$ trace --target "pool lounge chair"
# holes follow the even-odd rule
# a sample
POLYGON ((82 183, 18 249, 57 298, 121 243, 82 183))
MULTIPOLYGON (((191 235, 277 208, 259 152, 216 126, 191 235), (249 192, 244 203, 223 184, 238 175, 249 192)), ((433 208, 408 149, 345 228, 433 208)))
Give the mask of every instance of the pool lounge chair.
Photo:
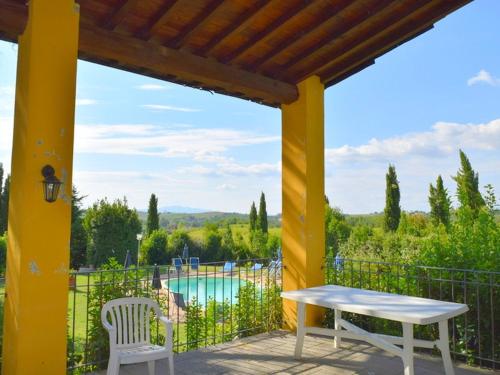
POLYGON ((225 273, 232 273, 235 267, 236 263, 234 262, 227 262, 224 264, 223 271, 225 273))
POLYGON ((262 269, 262 264, 260 263, 256 263, 252 266, 251 270, 254 271, 258 271, 262 269))
POLYGON ((197 271, 199 268, 200 260, 199 262, 199 257, 190 257, 189 260, 189 265, 191 270, 193 271, 197 271))
POLYGON ((274 275, 278 276, 281 274, 281 270, 282 266, 281 260, 275 260, 271 261, 268 267, 269 274, 271 275, 275 274, 274 275))
POLYGON ((172 258, 172 265, 174 266, 178 273, 182 273, 182 269, 183 263, 181 258, 172 258))

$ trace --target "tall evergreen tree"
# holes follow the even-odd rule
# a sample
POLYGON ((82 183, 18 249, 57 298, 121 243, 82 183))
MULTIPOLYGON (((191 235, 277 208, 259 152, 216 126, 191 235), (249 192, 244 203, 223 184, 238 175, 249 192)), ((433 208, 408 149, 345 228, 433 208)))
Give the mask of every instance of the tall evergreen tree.
POLYGON ((436 182, 436 188, 430 183, 429 194, 429 198, 428 198, 431 210, 430 215, 432 220, 435 225, 442 224, 448 226, 450 222, 450 211, 451 201, 447 189, 444 188, 442 177, 439 175, 436 182))
POLYGON ((395 166, 389 165, 388 173, 386 175, 386 202, 384 212, 384 229, 387 231, 396 231, 399 225, 401 215, 400 200, 400 193, 399 184, 396 173, 395 166))
POLYGON ((457 182, 457 197, 461 207, 468 207, 477 213, 479 209, 485 205, 484 200, 479 191, 479 175, 472 168, 470 161, 464 152, 460 149, 460 158, 461 166, 457 174, 457 175, 452 178, 457 182))
POLYGON ((263 192, 261 194, 259 206, 257 225, 257 228, 261 230, 262 232, 267 234, 268 232, 268 220, 267 213, 265 196, 263 192))
POLYGON ((8 210, 10 186, 10 176, 9 174, 5 180, 5 182, 3 188, 2 194, 0 198, 1 203, 0 210, 0 234, 2 234, 7 231, 8 225, 8 210))
POLYGON ((3 184, 3 180, 4 172, 3 165, 4 164, 0 163, 0 236, 4 235, 3 234, 2 230, 1 232, 2 224, 2 219, 1 215, 2 209, 2 201, 1 196, 2 198, 3 184))
POLYGON ((149 236, 152 232, 159 229, 159 224, 158 203, 158 199, 155 194, 151 194, 151 196, 149 202, 147 221, 147 225, 146 232, 149 236))
POLYGON ((72 220, 71 225, 70 252, 70 262, 71 268, 76 269, 85 264, 87 260, 87 235, 83 223, 83 218, 82 201, 85 197, 80 195, 76 188, 73 185, 72 196, 72 209, 71 216, 72 220))
POLYGON ((249 219, 250 231, 255 231, 257 223, 257 212, 255 204, 255 202, 252 202, 251 208, 250 210, 249 219))

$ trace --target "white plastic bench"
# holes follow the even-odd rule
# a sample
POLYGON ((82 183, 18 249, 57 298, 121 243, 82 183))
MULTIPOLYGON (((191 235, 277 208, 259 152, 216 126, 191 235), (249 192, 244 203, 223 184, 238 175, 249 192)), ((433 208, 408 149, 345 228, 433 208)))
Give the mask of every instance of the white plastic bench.
POLYGON ((147 362, 150 375, 155 375, 155 361, 159 359, 168 358, 170 375, 174 375, 172 338, 173 334, 172 322, 163 315, 157 303, 153 299, 132 297, 116 299, 108 302, 102 307, 101 316, 102 324, 109 333, 110 349, 110 355, 107 372, 108 375, 119 375, 120 364, 127 364, 147 362), (165 346, 151 344, 150 335, 150 319, 152 310, 157 318, 166 328, 165 346))
POLYGON ((310 333, 330 336, 334 337, 334 348, 340 348, 342 337, 365 341, 402 358, 404 367, 404 375, 414 375, 413 354, 413 347, 433 348, 435 345, 441 352, 446 375, 453 375, 454 371, 451 360, 449 349, 448 319, 469 311, 467 305, 434 300, 332 285, 318 287, 280 293, 282 298, 297 301, 297 338, 295 352, 297 358, 301 357, 302 350, 305 334, 310 333), (342 311, 376 317, 401 322, 403 329, 403 337, 383 335, 368 332, 341 318, 342 311), (312 327, 305 327, 305 304, 315 305, 335 309, 335 329, 312 327), (439 339, 435 341, 430 341, 414 339, 413 332, 413 324, 425 324, 439 323, 439 339))

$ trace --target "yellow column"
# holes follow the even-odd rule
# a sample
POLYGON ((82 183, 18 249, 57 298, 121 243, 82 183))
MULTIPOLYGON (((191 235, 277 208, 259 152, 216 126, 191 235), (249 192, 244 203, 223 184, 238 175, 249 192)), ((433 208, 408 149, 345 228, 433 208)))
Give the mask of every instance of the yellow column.
MULTIPOLYGON (((282 106, 282 237, 283 259, 283 287, 285 291, 324 285, 324 273, 322 268, 325 252, 324 214, 325 208, 324 187, 324 87, 317 76, 312 76, 298 84, 299 98, 293 103, 282 106)), ((283 310, 285 328, 296 329, 296 303, 284 300, 283 310)), ((323 318, 323 309, 308 306, 306 313, 306 324, 311 325, 319 325, 323 318)))
POLYGON ((74 118, 79 19, 79 7, 73 0, 31 0, 29 6, 29 17, 25 32, 19 39, 11 186, 9 213, 8 242, 3 340, 3 374, 66 374, 66 362, 68 277, 71 206, 74 118), (53 165, 57 177, 63 181, 58 200, 54 204, 44 201, 41 170, 45 164, 53 165))

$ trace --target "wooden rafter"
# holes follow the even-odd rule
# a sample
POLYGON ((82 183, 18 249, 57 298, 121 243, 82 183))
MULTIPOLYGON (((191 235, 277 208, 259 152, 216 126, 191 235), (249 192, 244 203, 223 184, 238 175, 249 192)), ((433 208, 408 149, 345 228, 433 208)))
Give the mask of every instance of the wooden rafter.
POLYGON ((297 97, 296 86, 286 83, 217 62, 212 59, 196 56, 188 52, 169 48, 128 36, 107 31, 103 29, 89 28, 82 25, 80 29, 80 58, 91 61, 107 61, 109 65, 119 68, 126 66, 128 71, 136 71, 143 74, 170 80, 174 76, 177 81, 194 86, 234 95, 241 96, 273 106, 294 101, 297 97))
POLYGON ((171 13, 174 7, 178 0, 169 0, 164 2, 154 15, 135 35, 139 38, 145 40, 149 40, 164 23, 171 13))
MULTIPOLYGON (((376 7, 369 12, 365 12, 359 15, 359 17, 355 19, 351 19, 347 22, 338 30, 334 33, 331 33, 325 36, 318 42, 308 48, 302 49, 300 53, 296 55, 284 64, 280 66, 281 73, 280 76, 285 76, 288 70, 289 69, 306 59, 314 59, 322 50, 322 49, 327 47, 333 42, 341 38, 345 35, 369 20, 371 16, 383 12, 386 8, 395 6, 400 3, 391 0, 378 0, 376 7)), ((431 0, 422 0, 426 2, 431 0)))
POLYGON ((249 71, 258 71, 260 66, 261 66, 277 55, 281 52, 289 48, 293 45, 301 40, 309 34, 321 29, 324 25, 326 23, 348 6, 354 3, 350 0, 345 0, 341 2, 337 2, 333 5, 329 6, 320 14, 318 19, 311 23, 309 26, 294 34, 289 38, 281 43, 275 48, 264 54, 250 64, 245 66, 249 71))
MULTIPOLYGON (((386 20, 373 28, 373 34, 368 38, 361 40, 355 39, 338 50, 333 54, 326 55, 323 59, 316 60, 312 65, 307 68, 308 73, 304 70, 297 74, 298 79, 307 75, 321 72, 330 68, 334 71, 338 60, 346 54, 354 54, 354 57, 348 57, 353 61, 363 53, 365 53, 365 59, 371 58, 375 54, 380 51, 390 47, 402 40, 408 38, 411 34, 420 33, 420 30, 425 28, 433 23, 433 12, 436 7, 434 2, 428 1, 426 6, 422 7, 415 6, 407 7, 404 14, 398 13, 398 17, 391 20, 386 20), (419 17, 419 23, 420 27, 416 27, 414 19, 419 17)), ((451 7, 454 3, 447 3, 445 7, 451 7)), ((351 66, 355 64, 351 62, 351 66)), ((346 61, 345 64, 350 64, 346 61)))
POLYGON ((239 16, 228 26, 216 36, 202 48, 196 51, 195 53, 203 56, 208 54, 218 45, 231 36, 231 35, 244 27, 251 21, 252 17, 255 17, 259 12, 264 10, 266 5, 271 3, 267 0, 256 0, 248 9, 239 16))
POLYGON ((181 33, 180 33, 173 39, 164 44, 170 47, 177 49, 192 35, 203 29, 206 24, 210 22, 211 18, 215 13, 218 8, 224 3, 224 0, 212 0, 212 2, 207 5, 187 26, 185 26, 181 33))
POLYGON ((358 65, 353 68, 352 63, 348 60, 342 64, 334 66, 320 73, 323 82, 325 82, 325 87, 329 87, 341 81, 375 63, 375 60, 379 57, 387 53, 401 45, 407 42, 432 29, 434 27, 432 24, 416 32, 412 32, 402 40, 399 38, 387 47, 382 50, 376 46, 368 50, 364 50, 363 53, 367 52, 368 56, 376 51, 376 55, 371 56, 368 61, 358 65))
POLYGON ((294 17, 298 15, 305 9, 315 4, 312 1, 308 2, 304 1, 299 3, 285 12, 279 17, 262 30, 254 35, 243 44, 235 50, 229 53, 220 60, 225 63, 229 62, 235 59, 239 56, 246 52, 249 48, 253 47, 271 34, 284 24, 290 20, 294 17))
POLYGON ((122 0, 119 6, 109 15, 102 20, 99 25, 104 28, 108 30, 114 30, 123 20, 126 16, 132 10, 136 7, 140 0, 122 0))

